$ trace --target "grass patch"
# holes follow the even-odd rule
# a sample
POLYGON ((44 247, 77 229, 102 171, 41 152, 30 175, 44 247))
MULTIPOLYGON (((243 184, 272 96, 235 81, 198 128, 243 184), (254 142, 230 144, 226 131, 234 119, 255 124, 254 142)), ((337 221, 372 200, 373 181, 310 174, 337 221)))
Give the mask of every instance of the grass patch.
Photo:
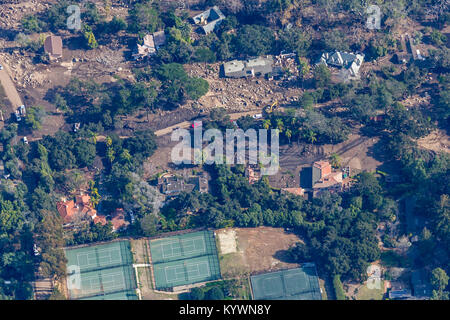
POLYGON ((365 285, 361 286, 358 290, 356 297, 357 300, 382 300, 384 295, 384 281, 381 280, 380 289, 370 289, 365 285))

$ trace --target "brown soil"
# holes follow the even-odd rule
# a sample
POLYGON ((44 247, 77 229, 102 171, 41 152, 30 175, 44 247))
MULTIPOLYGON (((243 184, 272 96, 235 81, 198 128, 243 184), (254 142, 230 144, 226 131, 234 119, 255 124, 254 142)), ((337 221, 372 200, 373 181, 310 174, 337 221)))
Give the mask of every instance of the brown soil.
MULTIPOLYGON (((261 272, 266 271, 271 271, 288 268, 297 267, 297 263, 288 262, 286 250, 302 240, 293 234, 287 233, 282 228, 259 227, 257 228, 236 228, 232 229, 236 232, 237 246, 237 252, 224 255, 220 255, 221 269, 223 277, 232 277, 261 272)), ((220 234, 221 230, 216 231, 220 234)))

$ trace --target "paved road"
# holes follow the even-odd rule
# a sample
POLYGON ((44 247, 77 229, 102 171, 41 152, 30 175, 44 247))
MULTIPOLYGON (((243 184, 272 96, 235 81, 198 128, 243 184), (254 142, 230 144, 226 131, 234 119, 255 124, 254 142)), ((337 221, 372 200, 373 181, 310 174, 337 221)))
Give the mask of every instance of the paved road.
POLYGON ((11 73, 9 67, 4 62, 0 60, 0 64, 3 66, 3 70, 0 70, 0 82, 4 89, 7 97, 10 101, 13 106, 14 109, 23 104, 21 99, 10 76, 11 73))

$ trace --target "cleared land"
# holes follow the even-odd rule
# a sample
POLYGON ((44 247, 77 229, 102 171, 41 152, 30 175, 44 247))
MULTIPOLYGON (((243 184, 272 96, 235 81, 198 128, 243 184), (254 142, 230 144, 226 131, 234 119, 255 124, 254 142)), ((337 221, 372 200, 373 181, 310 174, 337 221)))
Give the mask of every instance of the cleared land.
POLYGON ((238 228, 217 230, 216 233, 218 239, 219 257, 222 275, 224 278, 248 275, 251 273, 259 273, 263 271, 273 271, 281 269, 298 267, 297 263, 288 262, 286 251, 296 243, 303 241, 294 234, 287 233, 281 228, 260 227, 258 228, 238 228), (236 247, 236 252, 230 252, 228 250, 233 247, 236 247), (235 232, 235 237, 229 235, 235 232), (225 236, 220 235, 225 233, 225 236), (235 242, 233 244, 233 237, 235 242))

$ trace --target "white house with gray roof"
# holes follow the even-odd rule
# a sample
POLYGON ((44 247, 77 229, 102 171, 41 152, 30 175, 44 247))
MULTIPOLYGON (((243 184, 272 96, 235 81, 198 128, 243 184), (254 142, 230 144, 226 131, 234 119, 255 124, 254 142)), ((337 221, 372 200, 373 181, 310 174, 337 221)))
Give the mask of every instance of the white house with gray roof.
POLYGON ((274 62, 272 56, 266 56, 247 60, 234 60, 224 63, 222 67, 223 69, 223 73, 225 77, 236 78, 262 76, 273 72, 273 66, 274 62))
POLYGON ((359 70, 364 60, 364 54, 343 52, 336 51, 329 53, 323 53, 320 59, 317 63, 317 65, 322 64, 329 65, 341 68, 347 71, 347 79, 355 79, 359 77, 359 70))

